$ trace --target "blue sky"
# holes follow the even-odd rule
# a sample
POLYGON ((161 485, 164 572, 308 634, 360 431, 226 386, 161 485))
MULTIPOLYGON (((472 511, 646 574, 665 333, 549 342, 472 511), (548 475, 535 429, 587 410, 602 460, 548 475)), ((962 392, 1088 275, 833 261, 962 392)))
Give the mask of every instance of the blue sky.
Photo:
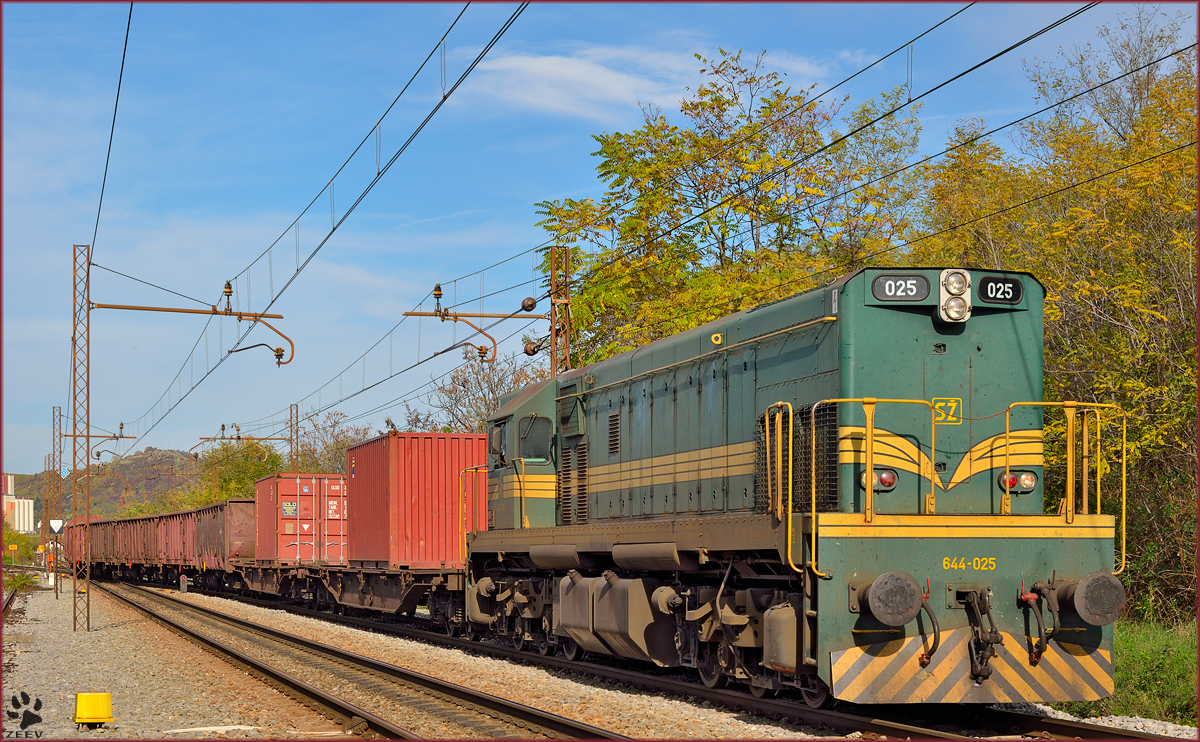
MULTIPOLYGON (((265 348, 235 354, 179 401, 234 340, 237 322, 210 324, 205 358, 204 317, 95 310, 92 317, 91 420, 98 429, 153 429, 132 446, 188 449, 226 423, 264 434, 282 434, 288 404, 300 401, 306 411, 375 385, 333 408, 380 427, 387 411, 369 412, 406 394, 459 362, 450 353, 383 381, 418 358, 423 358, 463 337, 448 324, 409 321, 391 329, 439 280, 460 302, 534 278, 528 254, 479 275, 474 271, 543 242, 533 204, 541 200, 598 195, 592 133, 636 128, 643 102, 677 113, 679 99, 700 80, 694 52, 711 58, 721 49, 768 50, 768 62, 793 85, 823 89, 889 52, 962 7, 958 4, 555 4, 532 4, 275 303, 276 326, 296 342, 296 361, 277 369, 265 348)), ((329 178, 369 131, 462 8, 455 4, 305 4, 135 4, 104 205, 95 242, 94 262, 212 303, 223 286, 273 243, 316 196, 298 231, 303 260, 330 226, 329 178)), ((5 4, 3 8, 3 470, 38 472, 50 447, 50 407, 69 404, 71 244, 92 241, 129 5, 115 4, 5 4)), ((1037 108, 1022 63, 1096 40, 1096 28, 1134 7, 1112 2, 1097 7, 930 97, 921 111, 923 152, 937 152, 956 122, 970 117, 1001 125, 1037 108)), ((922 92, 1064 15, 1082 4, 977 4, 914 45, 914 90, 922 92)), ((470 5, 446 40, 446 78, 452 84, 516 8, 515 2, 470 5)), ((440 55, 436 54, 379 128, 384 163, 441 97, 440 55)), ((238 282, 238 303, 258 311, 296 270, 296 236, 290 232, 238 282)), ((94 269, 91 300, 102 303, 201 306, 94 269)), ((338 219, 377 172, 374 137, 334 182, 333 212, 338 219)), ((844 87, 851 107, 906 80, 906 56, 900 53, 844 87)), ((528 284, 483 300, 484 312, 512 311, 533 289, 528 284)), ((496 327, 507 351, 518 348, 524 321, 496 327)), ((278 342, 260 326, 244 343, 278 342)), ((1191 4, 1163 4, 1165 13, 1192 12, 1191 4)))

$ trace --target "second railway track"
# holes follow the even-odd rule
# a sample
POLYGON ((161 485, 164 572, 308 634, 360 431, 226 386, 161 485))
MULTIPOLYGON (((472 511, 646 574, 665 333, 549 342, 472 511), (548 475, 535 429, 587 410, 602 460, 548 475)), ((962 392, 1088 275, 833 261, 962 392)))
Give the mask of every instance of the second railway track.
POLYGON ((233 618, 144 588, 110 584, 102 587, 110 594, 229 657, 293 697, 333 717, 342 718, 349 729, 363 732, 364 736, 415 739, 423 738, 624 739, 622 735, 546 712, 244 620, 233 618))

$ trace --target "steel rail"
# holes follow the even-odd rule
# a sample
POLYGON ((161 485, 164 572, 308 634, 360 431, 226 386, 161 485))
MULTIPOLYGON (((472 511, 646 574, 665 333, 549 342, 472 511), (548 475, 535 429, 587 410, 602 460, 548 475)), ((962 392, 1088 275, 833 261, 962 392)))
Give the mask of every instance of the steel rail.
POLYGON ((365 738, 368 734, 387 739, 423 739, 419 736, 306 683, 286 673, 156 613, 152 610, 129 598, 93 582, 94 586, 111 596, 134 608, 179 634, 208 648, 232 664, 264 679, 270 684, 282 688, 287 696, 308 698, 312 703, 341 717, 348 733, 361 733, 365 738))
POLYGON ((14 589, 10 591, 4 600, 2 613, 6 614, 18 591, 14 589))
POLYGON ((560 657, 549 657, 496 644, 483 643, 410 626, 330 613, 274 600, 247 597, 207 590, 194 590, 199 593, 252 605, 274 609, 350 627, 421 640, 510 660, 526 662, 558 670, 584 673, 616 682, 693 697, 782 720, 848 732, 861 731, 891 737, 901 734, 911 738, 973 739, 965 736, 919 726, 917 716, 932 709, 956 725, 975 728, 986 726, 1005 733, 1015 729, 1018 733, 1046 738, 1077 739, 1173 740, 1177 738, 1108 726, 1051 718, 975 705, 942 704, 865 706, 846 704, 864 713, 855 713, 813 709, 807 705, 780 699, 758 699, 739 691, 709 689, 701 684, 586 662, 572 662, 560 657), (875 718, 883 715, 909 719, 912 724, 875 718))
POLYGON ((283 642, 294 644, 314 653, 322 655, 427 689, 437 694, 519 720, 529 725, 553 732, 555 736, 579 739, 630 739, 622 735, 525 705, 348 651, 250 621, 229 616, 202 606, 138 586, 128 585, 135 589, 199 614, 249 630, 261 633, 283 642))
MULTIPOLYGON (((967 736, 839 711, 814 709, 804 704, 775 699, 759 699, 739 691, 709 689, 697 683, 585 662, 572 662, 560 657, 544 656, 507 647, 451 637, 432 631, 331 614, 284 604, 285 611, 353 627, 410 638, 420 639, 509 660, 523 661, 562 671, 579 672, 631 686, 659 692, 668 692, 683 697, 689 696, 728 707, 794 723, 827 728, 846 733, 867 732, 882 736, 919 739, 972 739, 967 736)), ((280 601, 268 601, 205 591, 199 591, 210 595, 277 609, 281 608, 280 601)))

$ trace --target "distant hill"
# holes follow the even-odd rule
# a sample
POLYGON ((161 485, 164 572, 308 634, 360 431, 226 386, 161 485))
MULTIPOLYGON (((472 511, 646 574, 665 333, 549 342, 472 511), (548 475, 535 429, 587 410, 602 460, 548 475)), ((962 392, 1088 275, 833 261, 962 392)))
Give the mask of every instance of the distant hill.
MULTIPOLYGON (((183 488, 190 482, 212 474, 197 472, 198 464, 187 452, 147 447, 141 451, 122 457, 113 457, 97 475, 97 468, 93 465, 91 491, 93 515, 112 516, 122 509, 122 496, 129 503, 143 497, 173 488, 183 488)), ((44 484, 44 472, 33 474, 14 474, 15 494, 34 499, 35 521, 42 519, 42 504, 44 484)), ((71 503, 64 499, 70 491, 72 477, 61 480, 65 515, 69 520, 71 503)))

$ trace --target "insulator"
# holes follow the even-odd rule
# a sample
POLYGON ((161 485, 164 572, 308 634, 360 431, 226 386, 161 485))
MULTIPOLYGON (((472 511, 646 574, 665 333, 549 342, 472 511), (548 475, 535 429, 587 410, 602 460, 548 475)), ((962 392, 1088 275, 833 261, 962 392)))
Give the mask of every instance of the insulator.
POLYGON ((284 351, 281 346, 274 349, 274 353, 277 360, 277 365, 279 365, 282 360, 284 355, 284 351))
POLYGON ((433 292, 433 295, 436 301, 441 299, 443 295, 442 289, 440 283, 435 285, 433 292))
POLYGON ((485 345, 477 346, 477 350, 481 363, 485 360, 488 353, 488 349, 485 345))
POLYGON ((230 281, 226 281, 224 288, 224 296, 228 298, 232 296, 233 291, 230 281))
POLYGON ((528 356, 535 356, 538 352, 538 345, 532 341, 528 341, 524 346, 524 353, 528 356))
POLYGON ((526 297, 521 304, 521 309, 526 312, 531 312, 535 310, 537 306, 537 301, 532 297, 526 297))

